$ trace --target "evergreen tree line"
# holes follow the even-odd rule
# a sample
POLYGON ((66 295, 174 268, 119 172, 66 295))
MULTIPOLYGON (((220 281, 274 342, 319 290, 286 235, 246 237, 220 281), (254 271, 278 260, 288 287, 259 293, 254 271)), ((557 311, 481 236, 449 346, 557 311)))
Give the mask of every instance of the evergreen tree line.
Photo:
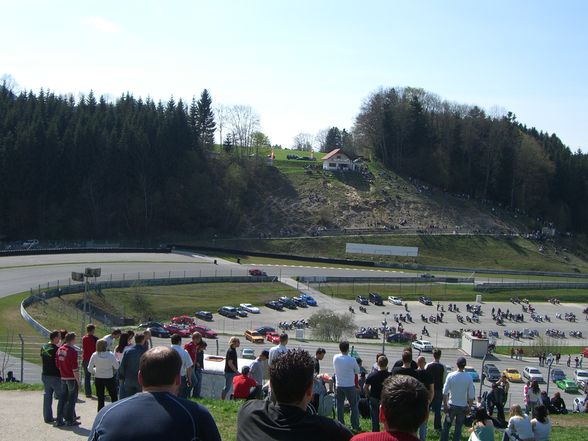
POLYGON ((392 88, 377 91, 365 100, 356 119, 353 132, 355 145, 365 154, 376 158, 398 173, 420 179, 449 192, 485 201, 540 217, 555 224, 562 231, 588 231, 588 155, 579 151, 574 153, 555 135, 537 131, 518 122, 514 114, 489 115, 480 108, 451 103, 421 89, 407 88, 392 88))
POLYGON ((70 96, 59 96, 49 92, 21 92, 17 94, 4 84, 0 88, 0 237, 92 238, 144 237, 162 232, 197 233, 203 230, 230 231, 238 229, 253 201, 266 169, 255 161, 244 161, 229 155, 220 155, 213 152, 215 121, 211 97, 206 90, 189 104, 171 99, 165 103, 138 99, 127 93, 115 102, 107 102, 103 97, 97 98, 92 93, 77 100, 70 96))

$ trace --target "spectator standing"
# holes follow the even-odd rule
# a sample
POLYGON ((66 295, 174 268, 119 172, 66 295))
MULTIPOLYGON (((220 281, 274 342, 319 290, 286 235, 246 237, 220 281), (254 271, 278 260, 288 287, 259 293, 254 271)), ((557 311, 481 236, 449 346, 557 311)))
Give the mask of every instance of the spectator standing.
POLYGON ((329 418, 307 413, 306 409, 312 398, 313 384, 314 360, 305 350, 296 349, 288 352, 275 359, 270 368, 270 384, 276 403, 269 400, 251 400, 244 404, 239 411, 237 423, 237 441, 268 441, 272 440, 289 441, 348 441, 351 437, 351 432, 341 424, 329 418))
POLYGON ((443 401, 443 387, 446 371, 445 366, 439 362, 442 354, 441 349, 433 349, 433 355, 434 361, 428 364, 425 369, 429 374, 432 377, 434 389, 434 394, 431 403, 431 409, 434 414, 434 429, 440 432, 442 428, 441 423, 441 409, 443 401))
POLYGON ((527 406, 527 413, 532 414, 535 407, 542 404, 541 397, 541 392, 537 381, 533 380, 528 387, 525 394, 525 399, 527 406))
POLYGON ((238 368, 237 353, 237 349, 240 345, 240 339, 234 336, 229 339, 229 347, 226 354, 224 371, 225 381, 225 385, 221 393, 221 399, 225 400, 230 391, 232 387, 233 381, 234 376, 239 373, 238 368))
POLYGON ((191 381, 192 361, 188 353, 181 345, 181 336, 177 334, 173 334, 171 338, 171 348, 177 352, 180 356, 182 363, 180 373, 180 388, 178 394, 178 396, 185 399, 188 398, 188 390, 191 385, 191 381))
POLYGON ((125 351, 129 347, 130 341, 130 337, 128 332, 122 332, 119 337, 118 344, 115 349, 114 353, 115 357, 119 363, 121 362, 123 355, 125 351))
POLYGON ((495 407, 497 411, 497 419, 501 422, 505 422, 504 407, 503 390, 499 387, 498 382, 494 382, 496 383, 492 383, 491 390, 486 396, 485 403, 485 407, 490 416, 493 414, 495 407))
MULTIPOLYGON (((474 415, 474 419, 469 433, 475 434, 478 441, 494 441, 494 425, 492 420, 484 407, 480 407, 476 409, 474 415)), ((473 441, 471 436, 469 439, 473 441)))
POLYGON ((255 395, 257 399, 262 399, 263 397, 264 374, 267 363, 269 356, 269 351, 263 349, 260 354, 255 361, 251 364, 250 369, 250 377, 256 381, 255 395))
POLYGON ((58 402, 56 426, 75 426, 81 424, 76 420, 75 408, 80 382, 80 376, 78 362, 78 355, 74 346, 76 342, 76 333, 68 333, 65 338, 65 343, 58 349, 56 359, 56 364, 60 372, 61 382, 61 392, 58 402))
POLYGON ((418 379, 418 374, 417 376, 416 368, 412 368, 414 362, 415 367, 417 363, 412 360, 412 352, 410 351, 404 350, 402 354, 401 360, 403 364, 399 366, 394 367, 391 371, 392 375, 406 375, 418 379))
POLYGON ((249 376, 250 372, 250 366, 244 366, 241 371, 241 375, 236 375, 233 379, 233 395, 234 399, 241 399, 250 400, 256 398, 256 389, 257 383, 254 379, 249 376))
POLYGON ((333 358, 333 365, 335 373, 337 419, 341 424, 345 424, 344 419, 344 403, 346 398, 350 406, 350 419, 353 430, 360 431, 358 401, 359 397, 358 390, 356 383, 357 376, 361 372, 355 358, 348 355, 349 349, 349 342, 343 341, 339 343, 340 354, 336 354, 333 358))
POLYGON ((416 434, 419 428, 428 418, 429 413, 428 404, 429 399, 427 390, 421 382, 409 376, 396 375, 390 377, 384 382, 381 397, 380 420, 384 425, 385 432, 357 434, 353 437, 351 441, 418 441, 416 434))
POLYGON ((141 356, 146 352, 143 334, 137 334, 135 337, 135 345, 126 350, 123 355, 118 372, 118 375, 120 383, 120 398, 127 398, 137 393, 141 392, 141 387, 138 381, 138 374, 141 356))
MULTIPOLYGON (((434 386, 432 376, 425 369, 426 365, 426 361, 424 356, 419 356, 416 362, 418 367, 416 373, 417 371, 417 379, 422 382, 429 392, 429 407, 434 395, 434 386)), ((428 427, 428 419, 419 427, 419 437, 420 441, 426 441, 427 431, 428 427)))
POLYGON ((440 441, 448 441, 450 428, 455 420, 455 425, 453 441, 459 441, 461 438, 462 427, 470 407, 473 403, 475 396, 475 390, 472 378, 469 374, 464 371, 467 362, 464 357, 458 357, 456 364, 458 370, 447 375, 443 390, 443 407, 446 414, 440 441))
POLYGON ((119 329, 114 329, 111 334, 106 336, 103 338, 107 343, 107 350, 113 352, 116 346, 115 344, 118 339, 119 339, 121 334, 121 330, 119 329))
POLYGON ((181 369, 183 362, 177 350, 160 346, 149 350, 141 358, 139 372, 139 382, 144 392, 118 402, 101 410, 96 417, 89 439, 93 441, 133 441, 137 440, 146 441, 172 440, 177 441, 220 441, 221 438, 216 425, 208 410, 199 404, 176 396, 181 382, 180 377, 181 369))
POLYGON ((43 345, 40 352, 42 363, 42 381, 44 386, 43 415, 45 423, 50 424, 55 422, 52 409, 53 395, 60 397, 61 387, 61 383, 60 372, 56 364, 56 358, 60 336, 59 331, 54 330, 49 335, 49 342, 43 345))
POLYGON ((191 357, 193 365, 191 376, 191 386, 188 391, 188 396, 192 396, 194 398, 200 398, 202 375, 202 365, 203 361, 198 361, 198 351, 203 342, 202 335, 198 332, 194 332, 191 337, 191 341, 184 346, 185 349, 191 357))
POLYGON ((510 384, 505 374, 503 373, 497 383, 499 388, 502 389, 503 395, 503 411, 504 409, 504 405, 505 405, 508 398, 510 384))
POLYGON ((368 376, 365 383, 365 393, 369 400, 371 422, 372 426, 372 432, 380 432, 380 400, 384 381, 392 374, 388 370, 388 358, 384 355, 380 355, 377 362, 379 370, 375 372, 371 372, 368 376))
POLYGON ((82 338, 82 369, 84 376, 84 389, 86 398, 92 398, 91 379, 91 374, 88 369, 88 364, 91 357, 94 352, 96 352, 96 343, 98 339, 94 334, 95 332, 95 324, 88 324, 86 328, 86 334, 82 338))
POLYGON ((98 340, 96 347, 96 351, 91 357, 88 364, 88 371, 94 373, 96 392, 98 403, 98 412, 104 407, 105 397, 105 389, 107 390, 112 402, 116 402, 118 398, 116 383, 115 378, 115 373, 119 367, 119 363, 112 352, 106 350, 107 346, 107 342, 103 340, 98 340))
POLYGON ((533 419, 531 420, 531 424, 534 436, 534 441, 549 441, 552 428, 551 422, 548 416, 548 410, 545 406, 541 405, 535 408, 533 414, 533 419))
POLYGON ((381 353, 377 353, 376 356, 375 360, 376 360, 373 364, 371 368, 371 373, 376 372, 377 372, 381 369, 379 369, 378 361, 379 357, 384 355, 386 354, 381 353))
POLYGON ((507 429, 505 431, 502 441, 508 441, 511 439, 515 439, 518 441, 534 441, 534 435, 531 423, 528 416, 523 413, 520 405, 517 404, 510 407, 510 416, 507 429))
POLYGON ((287 345, 289 338, 286 333, 282 333, 279 338, 279 345, 272 347, 269 351, 269 357, 268 361, 269 367, 273 363, 275 359, 288 351, 287 345))
MULTIPOLYGON (((417 369, 417 365, 415 361, 413 360, 412 359, 412 348, 409 346, 403 349, 403 353, 407 351, 411 353, 411 360, 410 367, 415 370, 417 369)), ((392 369, 399 367, 402 367, 404 363, 402 359, 401 357, 401 359, 396 361, 394 364, 392 369)))
POLYGON ((152 348, 153 347, 152 340, 152 334, 150 329, 148 328, 143 332, 144 338, 144 343, 143 343, 146 350, 148 350, 152 348))

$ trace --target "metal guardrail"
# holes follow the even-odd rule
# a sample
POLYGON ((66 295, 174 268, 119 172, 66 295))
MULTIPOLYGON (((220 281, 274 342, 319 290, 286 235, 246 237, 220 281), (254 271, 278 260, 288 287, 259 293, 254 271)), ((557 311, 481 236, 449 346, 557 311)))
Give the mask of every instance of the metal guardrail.
POLYGON ((475 286, 474 290, 482 292, 486 291, 509 290, 514 290, 518 289, 531 290, 535 289, 539 290, 546 289, 588 289, 588 283, 570 282, 539 282, 535 283, 531 282, 525 283, 482 283, 475 286))

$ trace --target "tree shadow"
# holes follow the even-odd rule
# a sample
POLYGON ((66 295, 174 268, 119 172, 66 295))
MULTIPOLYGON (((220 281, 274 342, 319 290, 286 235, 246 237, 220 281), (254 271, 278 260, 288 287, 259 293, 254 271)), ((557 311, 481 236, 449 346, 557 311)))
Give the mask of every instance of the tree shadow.
POLYGON ((368 181, 361 173, 349 171, 345 172, 331 172, 335 178, 344 184, 352 187, 359 191, 370 191, 370 184, 368 181))

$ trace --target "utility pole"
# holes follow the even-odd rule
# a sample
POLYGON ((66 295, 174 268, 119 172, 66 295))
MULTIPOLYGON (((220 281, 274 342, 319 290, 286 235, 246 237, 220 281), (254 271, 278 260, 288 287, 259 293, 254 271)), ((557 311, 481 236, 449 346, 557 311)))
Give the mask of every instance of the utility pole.
POLYGON ((389 312, 382 311, 383 316, 384 314, 384 319, 382 322, 383 327, 384 327, 383 331, 382 348, 382 354, 385 354, 385 344, 387 336, 387 323, 388 325, 387 316, 391 313, 389 312))

